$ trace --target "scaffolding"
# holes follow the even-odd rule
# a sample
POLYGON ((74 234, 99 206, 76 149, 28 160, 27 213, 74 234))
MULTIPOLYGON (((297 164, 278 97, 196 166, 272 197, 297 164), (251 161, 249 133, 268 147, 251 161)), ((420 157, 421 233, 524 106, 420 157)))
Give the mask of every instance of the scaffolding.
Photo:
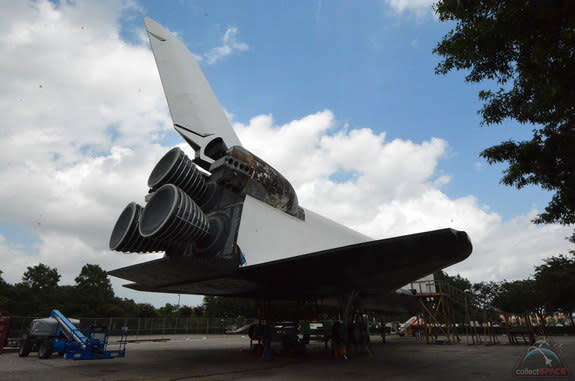
POLYGON ((429 344, 447 344, 460 343, 463 334, 466 344, 499 344, 498 334, 505 332, 510 337, 509 324, 501 325, 494 316, 498 317, 502 312, 498 310, 467 290, 461 290, 444 281, 431 279, 412 282, 411 287, 417 297, 420 306, 419 333, 425 338, 425 342, 429 344))

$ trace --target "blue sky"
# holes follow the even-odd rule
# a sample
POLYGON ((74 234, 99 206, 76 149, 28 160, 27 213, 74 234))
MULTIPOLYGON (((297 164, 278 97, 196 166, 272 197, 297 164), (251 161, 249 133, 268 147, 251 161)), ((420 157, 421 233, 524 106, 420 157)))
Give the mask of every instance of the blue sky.
POLYGON ((529 137, 531 129, 511 121, 498 126, 480 128, 478 90, 488 85, 464 83, 464 72, 454 72, 445 76, 437 76, 433 70, 440 58, 432 53, 433 48, 453 25, 438 22, 430 13, 417 17, 411 12, 398 13, 385 2, 301 1, 279 3, 263 1, 241 3, 217 2, 180 2, 177 6, 166 7, 155 2, 142 2, 145 13, 177 33, 192 51, 201 51, 217 44, 226 28, 234 25, 239 31, 238 39, 249 44, 249 51, 230 57, 217 65, 204 67, 205 72, 222 104, 241 122, 264 110, 271 113, 278 124, 324 109, 334 110, 340 123, 348 123, 356 128, 369 128, 387 133, 389 139, 399 138, 419 142, 437 136, 449 142, 449 160, 441 161, 439 171, 456 175, 444 189, 450 196, 459 197, 471 192, 507 218, 530 211, 534 207, 541 211, 550 198, 550 194, 534 187, 520 191, 498 184, 504 166, 490 166, 478 155, 483 149, 507 139, 521 140, 529 137))
MULTIPOLYGON (((374 237, 386 237, 449 226, 468 231, 475 247, 471 258, 447 270, 477 281, 526 278, 543 258, 567 251, 569 228, 554 225, 536 226, 529 221, 544 208, 551 195, 535 187, 519 190, 498 184, 504 165, 490 166, 478 155, 483 149, 507 139, 527 139, 532 129, 510 121, 498 126, 480 127, 478 91, 488 85, 465 84, 465 73, 433 74, 439 58, 431 50, 453 25, 439 23, 431 12, 431 1, 247 1, 133 1, 50 2, 46 0, 14 2, 0 0, 4 12, 0 17, 0 126, 0 174, 6 183, 0 189, 0 265, 4 279, 17 283, 26 267, 42 262, 59 269, 63 283, 70 284, 84 263, 96 263, 108 270, 157 257, 125 255, 108 251, 107 242, 113 223, 126 203, 133 200, 143 203, 147 174, 165 151, 177 144, 191 152, 171 126, 171 122, 142 21, 148 15, 175 33, 194 53, 244 145, 282 171, 293 184, 303 205, 374 237)), ((132 292, 121 287, 122 281, 113 279, 114 288, 119 295, 163 305, 167 296, 132 292)), ((188 296, 181 303, 198 304, 202 298, 188 296)))

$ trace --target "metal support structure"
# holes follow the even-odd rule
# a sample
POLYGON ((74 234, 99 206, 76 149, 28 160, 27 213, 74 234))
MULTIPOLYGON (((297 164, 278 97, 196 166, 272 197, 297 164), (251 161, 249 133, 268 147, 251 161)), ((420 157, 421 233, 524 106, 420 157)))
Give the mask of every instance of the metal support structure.
MULTIPOLYGON (((437 343, 439 335, 445 336, 447 343, 460 342, 458 329, 463 326, 465 337, 466 344, 499 344, 496 327, 490 317, 490 312, 499 314, 503 312, 483 300, 480 296, 472 294, 467 290, 461 290, 444 281, 436 280, 413 282, 424 318, 426 343, 437 343)), ((507 321, 505 321, 505 331, 509 337, 510 331, 507 321)))
POLYGON ((421 293, 417 295, 423 312, 423 319, 425 326, 424 331, 427 344, 440 342, 439 336, 445 336, 445 343, 459 343, 460 339, 454 319, 451 301, 448 294, 438 292, 433 293, 421 293))

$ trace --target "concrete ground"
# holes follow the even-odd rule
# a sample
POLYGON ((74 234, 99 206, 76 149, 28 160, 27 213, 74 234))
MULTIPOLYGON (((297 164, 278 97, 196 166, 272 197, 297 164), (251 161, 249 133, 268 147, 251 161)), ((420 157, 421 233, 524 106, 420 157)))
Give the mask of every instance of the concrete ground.
MULTIPOLYGON (((35 352, 26 358, 19 358, 16 352, 9 350, 0 355, 0 380, 245 380, 406 380, 513 380, 512 371, 526 347, 525 345, 467 345, 463 344, 445 345, 429 345, 418 342, 413 338, 388 337, 387 344, 382 344, 380 339, 373 337, 372 354, 358 354, 351 360, 336 359, 324 350, 323 344, 311 344, 306 354, 296 357, 276 356, 272 361, 263 361, 249 351, 249 340, 246 336, 233 335, 195 336, 171 336, 169 341, 128 343, 126 358, 121 359, 92 361, 71 361, 55 356, 46 360, 37 359, 35 352)), ((575 337, 553 337, 564 362, 571 371, 575 370, 575 337)))

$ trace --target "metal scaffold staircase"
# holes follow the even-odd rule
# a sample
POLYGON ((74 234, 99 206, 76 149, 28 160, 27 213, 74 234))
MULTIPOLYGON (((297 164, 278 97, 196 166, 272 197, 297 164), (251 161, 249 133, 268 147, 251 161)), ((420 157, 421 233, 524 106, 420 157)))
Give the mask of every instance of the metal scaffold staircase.
MULTIPOLYGON (((447 282, 439 280, 424 280, 411 283, 411 287, 415 290, 421 309, 421 322, 419 330, 421 337, 425 337, 425 342, 429 344, 444 344, 461 343, 463 334, 466 344, 499 344, 496 322, 491 317, 500 315, 501 311, 485 302, 478 296, 455 287, 447 282)), ((504 330, 508 330, 507 325, 504 330)))

